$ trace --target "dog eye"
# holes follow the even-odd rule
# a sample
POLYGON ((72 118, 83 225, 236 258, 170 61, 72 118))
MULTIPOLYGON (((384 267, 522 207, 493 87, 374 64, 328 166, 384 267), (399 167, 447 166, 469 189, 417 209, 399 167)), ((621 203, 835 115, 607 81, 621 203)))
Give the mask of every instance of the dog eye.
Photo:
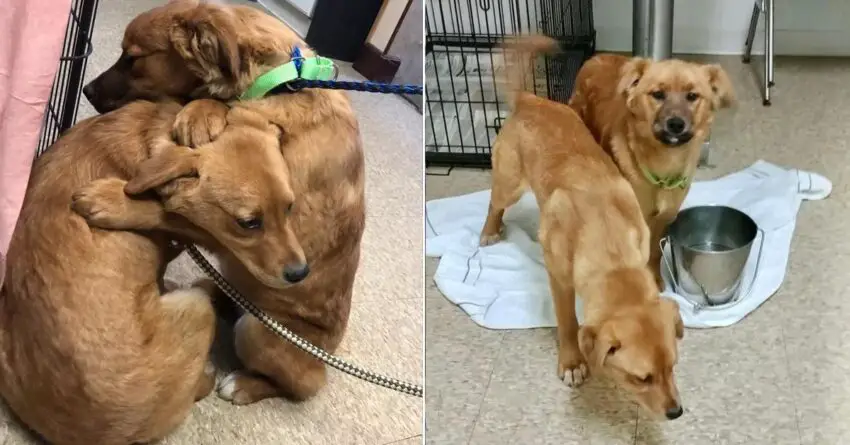
POLYGON ((293 207, 294 203, 291 203, 286 207, 285 212, 287 215, 291 214, 293 207))
POLYGON ((686 96, 686 100, 690 102, 693 102, 697 100, 700 96, 698 93, 692 92, 688 92, 686 96))
POLYGON ((665 99, 666 95, 664 91, 658 90, 654 91, 649 94, 655 99, 660 101, 665 99))
POLYGON ((644 377, 638 380, 643 384, 644 384, 648 385, 653 383, 653 375, 651 374, 649 374, 644 377))
POLYGON ((262 228, 262 219, 258 217, 253 217, 251 218, 237 219, 237 222, 240 227, 246 230, 257 230, 262 228))

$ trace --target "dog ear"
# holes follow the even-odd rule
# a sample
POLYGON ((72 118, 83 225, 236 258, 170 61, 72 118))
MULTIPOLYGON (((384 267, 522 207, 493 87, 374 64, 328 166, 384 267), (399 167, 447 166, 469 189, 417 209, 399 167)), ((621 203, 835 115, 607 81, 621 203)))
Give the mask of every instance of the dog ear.
POLYGON ((620 342, 607 333, 601 333, 595 326, 585 326, 580 327, 578 334, 579 348, 587 363, 594 367, 602 367, 606 359, 616 353, 620 346, 620 342))
POLYGON ((124 190, 127 195, 137 195, 153 189, 161 187, 179 178, 198 177, 198 169, 200 161, 200 154, 186 147, 176 147, 166 151, 159 155, 142 162, 137 173, 125 186, 124 190))
POLYGON ((645 72, 650 63, 649 59, 638 57, 634 57, 627 62, 620 70, 620 79, 617 88, 617 92, 622 95, 627 95, 630 90, 637 84, 645 72))
POLYGON ((682 339, 684 335, 684 328, 683 321, 681 317, 680 309, 679 304, 675 301, 669 298, 661 297, 661 303, 666 309, 669 313, 671 318, 673 318, 676 337, 679 339, 682 339))
POLYGON ((732 84, 725 70, 719 65, 714 64, 704 66, 703 70, 706 70, 713 93, 714 97, 713 102, 715 108, 727 108, 733 106, 736 100, 732 84))
POLYGON ((201 4, 196 7, 190 9, 177 19, 170 31, 169 38, 174 48, 198 77, 208 83, 223 78, 230 80, 235 80, 239 77, 241 62, 240 51, 237 40, 237 29, 231 14, 227 11, 214 5, 201 4))

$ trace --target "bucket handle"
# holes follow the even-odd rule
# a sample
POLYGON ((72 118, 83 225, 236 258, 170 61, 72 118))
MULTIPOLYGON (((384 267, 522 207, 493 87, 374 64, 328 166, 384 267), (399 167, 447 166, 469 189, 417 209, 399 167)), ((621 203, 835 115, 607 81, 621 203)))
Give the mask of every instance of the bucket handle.
MULTIPOLYGON (((760 240, 758 253, 754 272, 746 293, 747 298, 751 292, 759 275, 766 233, 762 228, 757 227, 757 230, 760 235, 760 240)), ((659 241, 659 247, 661 250, 661 256, 665 266, 673 283, 675 292, 680 287, 678 280, 673 268, 670 263, 665 252, 667 244, 669 246, 669 235, 662 237, 659 241)), ((705 300, 709 302, 707 293, 702 285, 697 282, 701 289, 705 300)), ((696 313, 703 308, 703 304, 694 303, 694 309, 696 313)), ((739 296, 729 303, 734 303, 740 301, 743 297, 739 296)), ((671 255, 674 254, 671 247, 671 255)))

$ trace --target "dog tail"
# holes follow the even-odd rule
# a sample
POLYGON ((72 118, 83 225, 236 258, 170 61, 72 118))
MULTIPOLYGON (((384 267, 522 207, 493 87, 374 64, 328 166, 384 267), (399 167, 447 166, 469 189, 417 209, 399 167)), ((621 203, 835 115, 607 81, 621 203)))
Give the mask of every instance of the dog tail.
POLYGON ((510 107, 514 108, 516 98, 518 94, 527 90, 529 86, 534 87, 534 70, 533 61, 540 54, 555 54, 561 51, 557 40, 543 35, 528 35, 502 42, 501 48, 505 50, 505 79, 508 86, 507 100, 510 107))

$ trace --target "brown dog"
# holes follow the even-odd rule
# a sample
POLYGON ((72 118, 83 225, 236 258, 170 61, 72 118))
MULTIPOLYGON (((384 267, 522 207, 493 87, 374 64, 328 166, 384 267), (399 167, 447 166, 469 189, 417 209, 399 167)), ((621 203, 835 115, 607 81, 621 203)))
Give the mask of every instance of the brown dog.
MULTIPOLYGON (((265 312, 320 348, 333 352, 341 341, 347 324, 365 220, 364 159, 357 121, 344 92, 317 89, 230 103, 233 109, 251 109, 283 128, 281 149, 292 168, 291 179, 296 200, 292 209, 292 226, 309 262, 311 273, 300 284, 284 289, 275 289, 255 279, 239 262, 226 255, 222 260, 226 278, 265 312)), ((177 0, 136 17, 125 30, 122 58, 85 88, 86 96, 99 111, 106 111, 138 97, 173 97, 184 100, 193 97, 236 99, 260 75, 289 61, 296 46, 306 58, 314 54, 298 36, 280 21, 251 7, 205 4, 190 0, 177 0)), ((237 353, 246 369, 229 376, 219 388, 219 395, 240 405, 279 395, 301 400, 311 397, 326 383, 326 366, 264 328, 254 316, 244 315, 235 327, 237 353)), ((175 126, 175 133, 185 143, 201 143, 216 138, 228 109, 213 101, 199 101, 189 105, 175 126)))
POLYGON ((649 263, 659 285, 663 285, 660 273, 661 250, 658 244, 668 225, 674 220, 689 189, 698 163, 702 146, 709 133, 716 110, 732 106, 734 96, 731 84, 724 70, 718 65, 701 65, 678 60, 657 61, 606 54, 596 56, 585 63, 579 72, 570 105, 575 109, 601 145, 611 156, 623 175, 632 185, 650 229, 650 252, 649 263))
POLYGON ((173 144, 169 135, 180 105, 137 102, 111 113, 83 121, 73 128, 35 163, 23 209, 9 249, 7 278, 0 296, 0 394, 21 420, 51 443, 75 445, 121 445, 160 439, 182 423, 194 401, 207 395, 215 386, 214 368, 206 362, 214 334, 215 315, 209 297, 213 287, 210 283, 162 294, 160 280, 172 252, 164 235, 91 229, 71 208, 73 195, 75 210, 100 215, 100 211, 89 195, 73 193, 95 179, 126 184, 129 192, 158 188, 172 208, 180 208, 180 216, 171 217, 172 225, 197 232, 195 225, 205 228, 209 245, 225 244, 260 280, 283 288, 286 268, 305 263, 301 249, 289 230, 255 231, 252 220, 262 209, 265 227, 288 227, 287 205, 294 199, 278 147, 279 130, 264 119, 232 121, 214 144, 193 151, 173 144))
MULTIPOLYGON (((631 188, 576 114, 570 107, 517 90, 511 99, 512 113, 499 133, 493 148, 493 185, 488 216, 481 235, 481 245, 487 245, 500 240, 503 212, 518 200, 527 185, 533 190, 540 208, 539 238, 542 245, 558 322, 559 376, 570 386, 581 384, 587 376, 587 367, 608 374, 652 413, 674 419, 682 414, 673 369, 677 359, 677 338, 682 338, 683 328, 676 302, 659 297, 659 291, 647 266, 649 233, 631 188), (584 300, 584 326, 579 328, 575 312, 575 296, 578 292, 584 300)), ((519 69, 511 68, 511 82, 516 89, 532 54, 555 49, 556 43, 546 37, 525 37, 508 49, 520 53, 519 69)))

